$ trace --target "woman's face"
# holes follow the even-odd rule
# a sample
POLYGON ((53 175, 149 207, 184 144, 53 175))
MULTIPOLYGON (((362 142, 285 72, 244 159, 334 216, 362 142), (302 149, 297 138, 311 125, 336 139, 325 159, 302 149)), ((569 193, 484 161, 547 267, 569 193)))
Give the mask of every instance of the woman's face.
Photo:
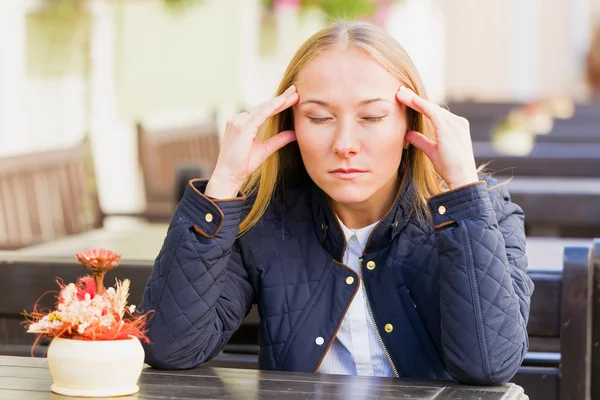
POLYGON ((296 84, 300 102, 294 107, 294 119, 296 136, 304 164, 310 177, 334 202, 347 205, 362 205, 378 193, 393 191, 395 195, 397 177, 407 125, 405 107, 396 100, 395 96, 401 83, 364 51, 352 47, 345 50, 326 52, 309 63, 297 76, 296 84))

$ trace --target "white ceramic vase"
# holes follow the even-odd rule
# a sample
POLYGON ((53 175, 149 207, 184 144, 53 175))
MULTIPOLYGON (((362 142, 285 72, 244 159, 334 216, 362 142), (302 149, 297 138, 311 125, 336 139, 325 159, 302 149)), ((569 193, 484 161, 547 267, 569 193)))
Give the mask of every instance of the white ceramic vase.
POLYGON ((56 393, 69 396, 96 397, 105 397, 131 395, 140 391, 137 382, 141 374, 144 363, 144 350, 139 340, 134 337, 123 340, 99 341, 90 341, 56 338, 51 341, 47 354, 48 365, 53 379, 51 390, 56 393))

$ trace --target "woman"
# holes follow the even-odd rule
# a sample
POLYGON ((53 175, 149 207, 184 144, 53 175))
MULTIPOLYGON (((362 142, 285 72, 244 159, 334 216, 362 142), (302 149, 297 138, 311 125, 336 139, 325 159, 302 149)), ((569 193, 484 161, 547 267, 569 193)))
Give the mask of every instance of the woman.
POLYGON ((600 102, 600 24, 596 28, 591 40, 590 46, 588 50, 586 61, 587 84, 588 84, 590 90, 592 102, 600 102))
POLYGON ((254 301, 260 312, 261 369, 456 380, 468 384, 502 384, 513 377, 528 348, 527 323, 532 284, 526 273, 525 241, 522 210, 510 201, 505 189, 478 179, 467 121, 427 101, 418 75, 406 52, 384 32, 366 23, 338 23, 315 34, 299 49, 285 73, 276 98, 239 115, 228 123, 217 164, 209 181, 191 180, 175 214, 143 296, 142 309, 156 312, 149 326, 150 345, 146 345, 147 363, 158 368, 191 368, 216 356, 237 329, 254 301))

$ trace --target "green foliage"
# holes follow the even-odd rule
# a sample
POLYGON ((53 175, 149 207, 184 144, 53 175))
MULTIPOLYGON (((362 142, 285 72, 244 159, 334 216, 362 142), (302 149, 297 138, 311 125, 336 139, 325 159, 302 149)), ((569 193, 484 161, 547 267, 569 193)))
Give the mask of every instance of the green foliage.
POLYGON ((91 25, 91 17, 84 7, 78 7, 78 3, 74 0, 50 0, 46 8, 39 11, 30 12, 26 16, 26 66, 28 76, 49 78, 70 75, 87 75, 90 61, 88 57, 91 25))
POLYGON ((374 2, 367 0, 302 0, 302 6, 311 6, 320 8, 328 17, 336 19, 339 18, 353 19, 364 16, 371 16, 375 10, 376 6, 374 2))
POLYGON ((179 7, 184 6, 199 5, 204 0, 163 0, 166 5, 172 7, 179 7))
MULTIPOLYGON (((302 8, 314 7, 321 10, 330 18, 339 18, 354 19, 363 16, 371 16, 376 8, 376 3, 369 0, 300 0, 300 4, 302 8)), ((262 0, 262 4, 268 9, 274 8, 274 0, 262 0)))

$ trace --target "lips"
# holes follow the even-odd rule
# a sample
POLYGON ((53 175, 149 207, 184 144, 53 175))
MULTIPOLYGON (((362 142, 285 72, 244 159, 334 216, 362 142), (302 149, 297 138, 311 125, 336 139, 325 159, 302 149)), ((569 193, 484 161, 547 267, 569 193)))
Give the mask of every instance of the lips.
POLYGON ((339 179, 354 179, 364 175, 367 174, 367 171, 358 169, 351 168, 345 169, 347 168, 341 168, 330 171, 329 174, 339 179))

